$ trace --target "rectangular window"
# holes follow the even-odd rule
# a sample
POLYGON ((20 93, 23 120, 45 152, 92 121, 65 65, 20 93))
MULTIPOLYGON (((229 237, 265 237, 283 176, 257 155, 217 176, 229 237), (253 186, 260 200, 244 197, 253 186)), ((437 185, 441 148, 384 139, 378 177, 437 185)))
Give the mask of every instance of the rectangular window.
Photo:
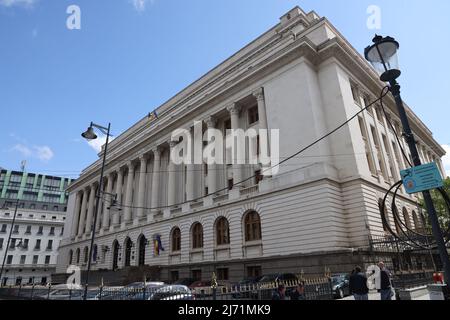
POLYGON ((3 247, 4 238, 3 240, 3 238, 0 238, 0 249, 4 248, 3 247))
POLYGON ((50 251, 53 249, 53 240, 48 240, 47 250, 50 251))
POLYGON ((31 234, 32 226, 27 226, 25 234, 31 234))
POLYGON ((19 232, 19 228, 20 226, 19 225, 15 225, 14 227, 13 234, 18 234, 19 232))
POLYGON ((199 281, 202 280, 202 271, 200 270, 193 270, 191 271, 192 275, 192 279, 195 281, 199 281))
POLYGON ((228 179, 228 190, 232 190, 234 184, 234 180, 232 179, 228 179))
POLYGON ((260 277, 262 274, 262 270, 261 266, 250 266, 248 267, 247 268, 247 275, 249 278, 252 277, 260 277))
POLYGON ((352 95, 354 102, 360 106, 361 104, 359 96, 359 92, 357 86, 355 84, 351 84, 351 89, 352 95))
POLYGON ((38 255, 34 255, 33 258, 33 264, 36 265, 38 264, 38 260, 39 256, 38 255))
POLYGON ((7 225, 5 224, 3 224, 1 228, 0 232, 5 233, 7 230, 7 225))
POLYGON ((179 280, 179 271, 171 271, 170 274, 170 278, 171 282, 175 282, 179 280))
POLYGON ((51 236, 55 235, 55 227, 51 227, 50 230, 49 235, 51 236))
POLYGON ((13 255, 8 255, 7 258, 7 265, 11 265, 13 260, 13 255))
POLYGON ((35 250, 40 250, 41 245, 41 241, 42 240, 38 239, 37 238, 35 246, 35 250))
POLYGON ((24 239, 23 245, 23 249, 28 249, 29 241, 29 239, 24 239))
POLYGON ((45 265, 49 265, 50 264, 50 260, 51 256, 47 255, 46 257, 45 255, 45 265))
POLYGON ((43 226, 39 226, 39 228, 37 234, 38 235, 42 235, 43 233, 43 226))
POLYGON ((229 280, 229 269, 227 268, 217 268, 217 280, 229 280))
POLYGON ((248 119, 249 125, 252 125, 259 121, 259 118, 258 107, 256 106, 249 108, 248 113, 248 119))
POLYGON ((21 255, 20 262, 21 265, 24 265, 26 261, 26 255, 21 255))
POLYGON ((397 175, 395 170, 394 161, 391 154, 390 154, 388 142, 386 136, 383 134, 382 133, 382 138, 384 146, 386 151, 386 155, 389 163, 389 166, 391 174, 392 177, 397 179, 397 175))
POLYGON ((14 250, 16 247, 16 239, 11 239, 10 242, 10 247, 8 247, 12 250, 14 250))

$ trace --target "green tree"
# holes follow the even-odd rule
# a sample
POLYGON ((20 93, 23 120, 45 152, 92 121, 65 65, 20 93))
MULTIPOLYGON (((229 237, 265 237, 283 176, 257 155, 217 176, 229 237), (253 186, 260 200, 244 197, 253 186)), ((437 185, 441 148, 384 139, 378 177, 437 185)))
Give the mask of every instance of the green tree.
MULTIPOLYGON (((431 190, 431 194, 436 211, 441 227, 445 231, 449 226, 450 220, 449 209, 445 200, 442 194, 437 190, 431 190)), ((450 177, 447 177, 444 181, 444 185, 443 189, 447 194, 450 198, 450 177)), ((426 208, 423 199, 421 199, 420 202, 421 207, 424 209, 424 214, 426 219, 427 227, 430 227, 427 215, 425 209, 426 208)))

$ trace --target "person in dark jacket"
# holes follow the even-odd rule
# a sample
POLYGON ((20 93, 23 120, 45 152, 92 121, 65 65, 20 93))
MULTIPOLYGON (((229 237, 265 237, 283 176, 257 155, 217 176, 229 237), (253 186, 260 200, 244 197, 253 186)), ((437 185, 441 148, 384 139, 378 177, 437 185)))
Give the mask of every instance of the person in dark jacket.
POLYGON ((357 266, 354 272, 351 276, 349 282, 349 289, 350 293, 354 296, 355 300, 368 300, 368 294, 369 290, 367 286, 367 277, 362 271, 361 267, 357 266))
POLYGON ((306 300, 305 293, 304 283, 303 282, 299 282, 296 288, 291 294, 291 300, 306 300))
POLYGON ((394 294, 393 294, 391 282, 391 275, 390 271, 386 268, 384 262, 379 262, 378 266, 380 269, 380 296, 381 300, 391 300, 394 294))
POLYGON ((284 285, 280 284, 278 287, 278 289, 274 292, 272 296, 272 300, 286 300, 286 294, 285 296, 286 289, 284 285))

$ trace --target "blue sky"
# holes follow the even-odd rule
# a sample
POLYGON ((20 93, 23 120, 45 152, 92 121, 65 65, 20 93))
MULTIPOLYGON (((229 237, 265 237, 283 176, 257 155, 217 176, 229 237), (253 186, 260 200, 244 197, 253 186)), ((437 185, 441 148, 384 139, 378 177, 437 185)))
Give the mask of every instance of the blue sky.
MULTIPOLYGON (((450 29, 450 2, 445 0, 418 1, 414 0, 377 1, 353 0, 337 1, 327 0, 71 0, 0 0, 0 114, 2 121, 0 133, 0 166, 11 169, 19 169, 21 160, 27 160, 27 171, 74 177, 97 158, 96 151, 79 137, 91 121, 106 125, 110 120, 115 134, 121 133, 149 112, 277 23, 280 16, 298 4, 305 11, 315 10, 319 15, 327 17, 360 52, 369 44, 375 32, 396 37, 401 44, 400 61, 403 74, 401 78, 403 97, 416 113, 433 132, 436 139, 450 152, 448 92, 450 85, 448 52, 450 48, 447 34, 450 29), (66 27, 67 7, 74 4, 81 8, 81 30, 70 30, 66 27), (366 26, 368 5, 378 5, 381 9, 381 30, 369 30, 366 26)), ((445 157, 446 169, 450 172, 450 157, 445 157)))

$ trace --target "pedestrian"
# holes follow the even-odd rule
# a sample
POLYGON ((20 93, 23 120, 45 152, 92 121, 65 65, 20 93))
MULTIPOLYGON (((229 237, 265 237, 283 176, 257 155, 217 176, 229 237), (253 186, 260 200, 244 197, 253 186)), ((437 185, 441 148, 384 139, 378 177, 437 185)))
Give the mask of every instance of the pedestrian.
POLYGON ((306 300, 305 293, 305 291, 304 282, 299 282, 297 286, 293 292, 291 294, 291 300, 306 300))
POLYGON ((362 300, 368 300, 368 294, 369 290, 367 284, 367 277, 362 271, 361 267, 357 266, 358 267, 355 267, 354 271, 350 277, 349 284, 349 288, 350 294, 354 295, 354 299, 359 301, 362 300))
POLYGON ((381 261, 377 264, 380 269, 380 291, 379 289, 381 301, 382 300, 392 300, 393 294, 392 286, 391 281, 391 275, 390 271, 386 268, 384 262, 381 261))
POLYGON ((286 289, 284 285, 282 284, 280 284, 275 292, 274 292, 272 296, 272 300, 286 300, 286 294, 285 296, 286 289))

